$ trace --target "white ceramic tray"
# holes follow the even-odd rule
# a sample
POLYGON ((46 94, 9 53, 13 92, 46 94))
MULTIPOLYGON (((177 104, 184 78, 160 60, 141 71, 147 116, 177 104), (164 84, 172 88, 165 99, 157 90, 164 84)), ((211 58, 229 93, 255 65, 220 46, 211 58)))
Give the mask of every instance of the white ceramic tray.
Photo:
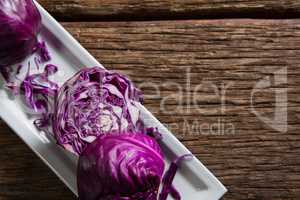
MULTIPOLYGON (((22 101, 12 98, 0 84, 0 116, 15 132, 57 175, 75 194, 77 194, 76 179, 76 174, 77 158, 62 149, 56 145, 54 140, 45 133, 38 131, 33 124, 33 118, 26 114, 22 101)), ((59 23, 53 18, 37 3, 36 3, 41 14, 43 26, 42 31, 39 37, 47 43, 52 59, 51 63, 59 66, 59 73, 56 74, 53 79, 61 84, 82 67, 88 66, 91 67, 95 66, 104 67, 98 61, 87 52, 59 23)), ((184 200, 216 200, 221 198, 227 190, 198 159, 194 158, 193 160, 184 163, 182 167, 176 176, 174 185, 178 188, 184 200)), ((175 138, 172 133, 167 130, 147 109, 141 106, 142 113, 142 117, 146 125, 156 127, 162 132, 163 136, 162 146, 168 160, 184 154, 190 153, 188 149, 175 138)), ((23 62, 26 66, 28 61, 33 59, 32 57, 23 62)))

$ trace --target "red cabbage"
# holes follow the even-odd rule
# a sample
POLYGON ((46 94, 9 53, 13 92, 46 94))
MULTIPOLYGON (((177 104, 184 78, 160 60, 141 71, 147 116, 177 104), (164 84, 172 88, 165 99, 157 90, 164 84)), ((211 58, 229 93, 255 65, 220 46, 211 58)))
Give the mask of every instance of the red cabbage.
POLYGON ((53 119, 53 132, 59 145, 61 145, 66 149, 78 155, 83 151, 87 144, 92 143, 99 135, 107 133, 134 132, 138 131, 141 125, 140 116, 140 112, 137 106, 142 100, 140 92, 133 86, 132 82, 122 75, 105 70, 98 67, 86 68, 80 71, 64 84, 60 89, 55 105, 55 111, 53 119))
POLYGON ((158 191, 164 170, 164 162, 162 152, 157 142, 152 138, 144 134, 130 134, 108 134, 99 136, 94 142, 87 147, 80 157, 78 167, 78 184, 79 200, 157 200, 158 191))
POLYGON ((151 137, 156 139, 157 140, 161 140, 163 139, 162 134, 157 130, 159 129, 151 127, 149 128, 145 128, 145 134, 146 134, 151 137))
POLYGON ((42 41, 44 42, 38 42, 35 47, 34 51, 39 55, 39 62, 41 63, 51 60, 51 57, 46 45, 46 42, 42 41))
POLYGON ((24 94, 27 105, 36 113, 45 115, 49 113, 49 99, 50 97, 54 98, 57 94, 59 88, 57 84, 49 80, 49 76, 57 72, 57 67, 53 65, 49 64, 45 66, 45 69, 43 73, 29 75, 29 73, 21 84, 21 90, 24 94))
POLYGON ((0 68, 9 66, 17 63, 21 61, 35 50, 37 42, 37 34, 39 33, 41 26, 41 17, 39 12, 34 4, 32 0, 1 0, 0 3, 0 64, 0 68))
POLYGON ((162 190, 159 196, 159 200, 166 200, 169 194, 176 200, 180 200, 181 198, 180 194, 179 193, 172 184, 176 174, 179 167, 180 162, 184 160, 193 158, 193 155, 189 154, 178 157, 175 161, 174 160, 171 164, 168 170, 165 174, 162 183, 163 185, 162 190))
POLYGON ((12 69, 10 67, 4 66, 0 66, 0 72, 2 75, 4 79, 7 83, 11 82, 10 77, 10 73, 11 75, 12 69))
MULTIPOLYGON (((10 76, 12 71, 11 66, 24 60, 28 56, 33 53, 35 53, 38 55, 35 59, 40 63, 48 61, 51 59, 50 55, 46 46, 45 42, 38 42, 37 36, 41 29, 41 16, 33 1, 31 0, 1 0, 0 3, 0 66, 0 72, 8 84, 12 84, 13 83, 10 76)), ((17 74, 20 68, 17 68, 17 74)))

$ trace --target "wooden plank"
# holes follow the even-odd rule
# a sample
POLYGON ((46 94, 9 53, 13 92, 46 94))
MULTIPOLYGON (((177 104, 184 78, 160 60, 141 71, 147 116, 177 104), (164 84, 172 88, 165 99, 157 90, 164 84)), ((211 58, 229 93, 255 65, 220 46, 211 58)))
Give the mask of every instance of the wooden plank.
MULTIPOLYGON (((203 20, 199 21, 129 22, 83 23, 64 23, 65 27, 103 64, 109 68, 127 74, 145 94, 145 105, 163 122, 170 126, 174 133, 228 188, 229 192, 223 199, 228 200, 269 199, 275 200, 288 199, 299 199, 300 195, 300 155, 300 97, 300 71, 299 67, 300 43, 300 20, 203 20), (287 91, 288 104, 286 108, 288 115, 288 131, 284 131, 284 120, 278 120, 272 127, 256 115, 253 110, 264 117, 272 117, 277 104, 279 116, 285 116, 283 94, 287 91), (256 89, 254 103, 251 103, 251 94, 259 85, 265 85, 265 89, 256 89), (154 92, 153 87, 157 87, 161 93, 154 92), (186 97, 196 98, 194 103, 186 97), (275 92, 279 98, 276 103, 275 92)), ((73 199, 69 191, 62 194, 65 189, 45 168, 12 134, 2 123, 0 130, 0 144, 10 144, 0 156, 0 199, 8 199, 9 194, 16 198, 20 194, 34 198, 42 190, 38 183, 40 179, 44 185, 53 188, 46 193, 48 199, 73 199), (28 161, 35 163, 35 173, 29 174, 28 161), (34 181, 37 185, 26 184, 26 191, 23 184, 13 179, 26 181, 27 184, 34 181), (17 159, 8 160, 10 155, 17 155, 17 159), (19 177, 20 171, 30 175, 19 177), (31 190, 35 191, 32 197, 31 190)))
POLYGON ((73 195, 66 187, 46 165, 15 135, 11 129, 7 127, 1 119, 0 122, 0 146, 1 150, 0 159, 0 200, 9 200, 16 199, 20 200, 37 199, 53 200, 54 199, 76 199, 73 195))
POLYGON ((125 1, 119 0, 38 0, 41 4, 55 16, 63 20, 89 20, 107 20, 150 19, 186 19, 209 18, 233 18, 231 17, 238 18, 246 17, 257 18, 274 18, 299 17, 300 5, 300 0, 225 0, 183 0, 164 0, 160 1, 156 0, 147 0, 143 1, 137 0, 129 0, 125 1))

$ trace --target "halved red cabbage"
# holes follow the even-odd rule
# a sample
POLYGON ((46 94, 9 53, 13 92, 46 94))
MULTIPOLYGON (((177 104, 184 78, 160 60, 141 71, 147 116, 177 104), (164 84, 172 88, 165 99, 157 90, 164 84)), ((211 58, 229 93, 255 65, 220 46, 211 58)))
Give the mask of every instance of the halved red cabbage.
POLYGON ((138 134, 129 133, 127 134, 108 134, 99 136, 96 140, 87 147, 80 157, 78 167, 78 184, 79 200, 157 200, 158 192, 165 166, 161 149, 157 142, 152 138, 142 133, 138 134))
MULTIPOLYGON (((13 84, 11 78, 12 68, 11 70, 12 65, 18 63, 22 61, 28 56, 33 53, 38 54, 34 59, 40 63, 48 61, 51 59, 50 55, 45 42, 38 42, 37 36, 41 29, 41 16, 37 8, 32 0, 1 0, 0 3, 0 72, 8 84, 13 84)), ((17 71, 18 74, 18 68, 17 71)))
POLYGON ((53 132, 59 145, 79 156, 88 144, 93 142, 99 135, 109 133, 117 133, 129 131, 133 133, 139 131, 141 124, 140 117, 140 112, 137 106, 142 100, 141 93, 135 88, 130 80, 118 73, 114 73, 97 67, 92 68, 85 68, 80 71, 64 84, 60 89, 55 105, 55 111, 53 121, 53 132))
POLYGON ((0 68, 9 66, 17 63, 21 61, 35 50, 38 42, 37 39, 37 35, 40 31, 41 27, 41 16, 39 12, 34 4, 32 0, 1 0, 0 3, 0 68))

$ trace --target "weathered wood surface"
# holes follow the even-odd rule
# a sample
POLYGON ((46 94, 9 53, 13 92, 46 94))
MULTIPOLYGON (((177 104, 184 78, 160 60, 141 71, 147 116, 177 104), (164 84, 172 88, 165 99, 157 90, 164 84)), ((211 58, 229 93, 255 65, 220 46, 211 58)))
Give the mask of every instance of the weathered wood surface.
POLYGON ((23 200, 36 199, 51 200, 58 199, 56 200, 75 199, 73 195, 59 179, 55 175, 15 134, 1 119, 0 122, 0 196, 0 200, 23 200))
MULTIPOLYGON (((65 27, 103 64, 109 68, 127 74, 140 87, 145 83, 155 83, 160 91, 160 95, 155 94, 149 85, 142 87, 145 94, 145 105, 163 122, 171 126, 176 135, 230 190, 223 200, 276 200, 283 199, 298 200, 300 196, 300 74, 300 20, 209 20, 203 21, 128 22, 86 23, 64 23, 65 27), (280 94, 287 89, 288 131, 283 133, 268 126, 251 111, 252 107, 261 114, 270 117, 274 114, 275 100, 275 90, 280 94), (270 75, 271 86, 258 91, 255 96, 255 103, 251 106, 251 93, 257 82, 270 75), (207 126, 202 126, 202 133, 195 129, 199 125, 208 124, 213 127, 219 120, 226 126, 234 127, 234 132, 225 127, 225 132, 207 131, 207 126), (199 90, 195 95, 195 106, 188 100, 197 86, 199 90), (182 87, 182 104, 179 98, 178 87, 182 87), (221 93, 222 84, 228 87, 225 93, 221 93), (189 130, 186 125, 197 124, 189 130), (191 109, 187 110, 185 105, 191 105, 191 109), (190 78, 185 74, 190 69, 190 78), (278 72, 277 80, 273 75, 278 72), (285 83, 285 67, 287 82, 285 83)), ((0 199, 75 199, 72 195, 29 149, 22 144, 2 122, 0 128, 0 199)), ((284 128, 284 123, 278 121, 276 128, 284 128)), ((280 116, 284 116, 284 110, 279 110, 280 116)), ((280 99, 279 106, 285 107, 280 99)))
POLYGON ((55 16, 63 20, 75 20, 92 19, 97 20, 101 19, 106 20, 149 19, 149 18, 156 19, 180 19, 187 18, 191 19, 202 18, 246 17, 259 18, 259 17, 274 18, 299 17, 300 11, 300 0, 214 0, 164 0, 160 1, 156 0, 92 0, 38 0, 41 4, 55 16))

